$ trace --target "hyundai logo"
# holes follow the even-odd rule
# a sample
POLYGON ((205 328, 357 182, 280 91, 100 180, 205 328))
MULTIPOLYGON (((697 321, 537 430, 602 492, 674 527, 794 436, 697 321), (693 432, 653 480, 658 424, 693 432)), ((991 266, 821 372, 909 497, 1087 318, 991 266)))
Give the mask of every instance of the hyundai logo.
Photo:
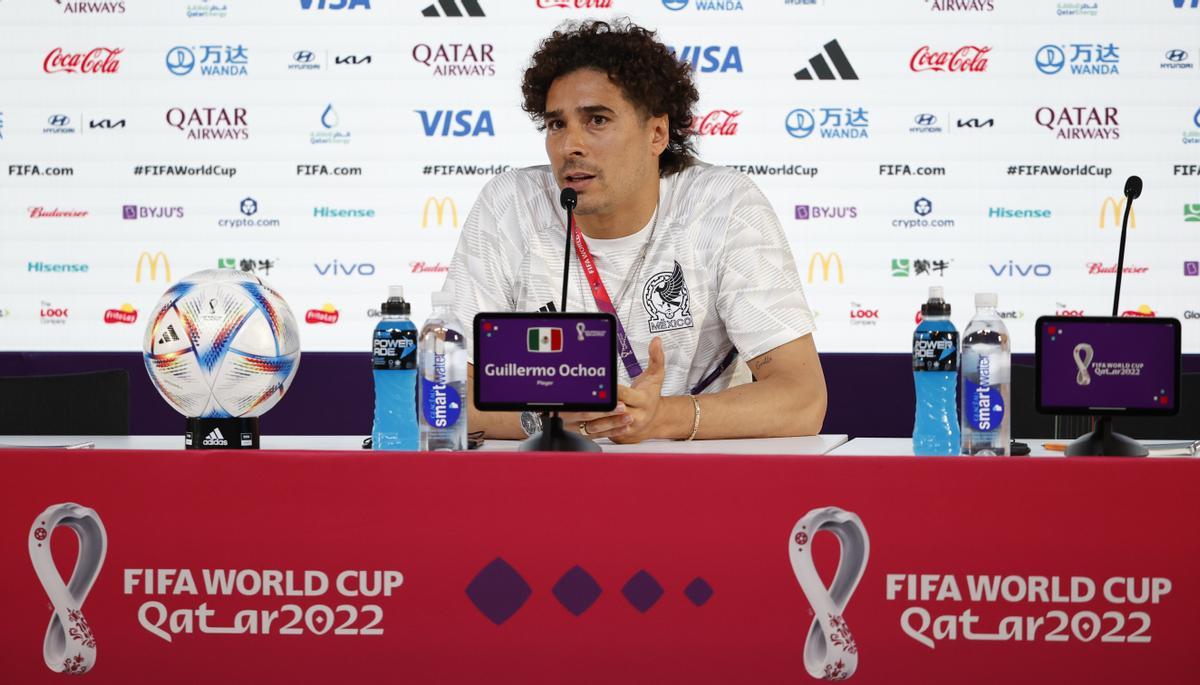
POLYGON ((937 116, 927 113, 917 115, 914 119, 914 123, 920 126, 934 126, 937 122, 937 116))
POLYGON ((305 51, 298 51, 293 54, 294 61, 300 63, 308 63, 312 62, 316 55, 311 51, 303 50, 305 51))
POLYGON ((1038 70, 1044 74, 1050 75, 1059 73, 1065 66, 1066 60, 1064 51, 1059 46, 1047 44, 1041 47, 1037 52, 1035 56, 1035 64, 1038 70))
POLYGON ((1175 49, 1165 52, 1165 59, 1172 62, 1181 62, 1188 59, 1188 53, 1181 49, 1175 49))
POLYGON ((55 127, 64 127, 70 124, 70 119, 67 115, 57 114, 48 118, 48 124, 55 127))
POLYGON ((785 121, 785 126, 787 131, 792 137, 801 139, 810 136, 815 126, 815 119, 810 111, 806 109, 795 109, 787 114, 785 121))
POLYGON ((178 76, 186 75, 192 71, 195 65, 195 56, 191 49, 181 46, 177 46, 168 51, 166 58, 166 66, 171 73, 178 76))

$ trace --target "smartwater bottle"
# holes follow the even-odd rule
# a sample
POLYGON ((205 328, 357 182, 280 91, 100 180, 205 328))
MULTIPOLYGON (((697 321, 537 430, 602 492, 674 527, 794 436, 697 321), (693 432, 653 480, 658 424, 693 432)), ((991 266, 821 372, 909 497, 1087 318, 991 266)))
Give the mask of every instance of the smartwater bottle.
POLYGON ((465 451, 467 447, 467 416, 466 395, 467 355, 462 326, 454 317, 450 309, 452 298, 446 292, 435 292, 432 296, 432 312, 422 328, 419 339, 420 373, 420 450, 425 451, 465 451))
POLYGON ((958 357, 959 335, 950 320, 951 306, 944 300, 943 287, 934 286, 929 288, 928 301, 921 306, 922 319, 913 335, 912 361, 916 399, 916 412, 913 433, 913 450, 915 455, 948 456, 958 454, 960 439, 956 400, 958 381, 958 357))
POLYGON ((993 293, 979 293, 975 295, 976 312, 963 334, 961 368, 963 377, 962 400, 962 454, 973 455, 1008 456, 1010 452, 1010 414, 1009 410, 1011 357, 1009 336, 1005 325, 997 311, 997 295, 993 293))
POLYGON ((387 301, 381 305, 382 319, 375 327, 373 338, 373 369, 375 396, 375 406, 372 439, 373 449, 415 451, 419 448, 416 387, 417 367, 417 329, 409 318, 411 307, 403 298, 403 286, 389 286, 387 301))

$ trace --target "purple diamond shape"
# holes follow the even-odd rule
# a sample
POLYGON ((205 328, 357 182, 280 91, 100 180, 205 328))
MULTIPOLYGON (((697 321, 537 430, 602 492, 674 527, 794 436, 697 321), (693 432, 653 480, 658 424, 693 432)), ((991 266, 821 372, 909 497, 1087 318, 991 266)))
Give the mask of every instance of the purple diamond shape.
POLYGON ((684 594, 695 606, 699 607, 705 604, 713 595, 713 590, 709 584, 701 577, 696 577, 684 590, 684 594))
POLYGON ((472 580, 466 589, 466 594, 479 611, 496 625, 501 625, 520 609, 532 593, 531 588, 513 567, 501 558, 497 557, 480 571, 472 580))
POLYGON ((663 593, 663 589, 655 579, 644 570, 640 570, 622 587, 622 593, 628 602, 640 612, 645 613, 656 603, 663 593))
POLYGON ((552 589, 552 593, 565 608, 575 616, 579 616, 591 607, 601 594, 602 590, 593 577, 580 567, 576 565, 561 577, 552 589))

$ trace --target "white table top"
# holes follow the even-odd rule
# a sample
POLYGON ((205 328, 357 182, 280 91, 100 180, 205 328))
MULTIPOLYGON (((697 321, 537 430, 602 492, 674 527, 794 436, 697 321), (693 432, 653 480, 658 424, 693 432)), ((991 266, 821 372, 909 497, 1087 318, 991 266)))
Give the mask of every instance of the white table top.
MULTIPOLYGON (((834 456, 913 456, 912 438, 870 438, 854 438, 827 453, 834 456)), ((1051 451, 1044 448, 1043 444, 1052 442, 1061 443, 1070 441, 1045 439, 1017 439, 1030 446, 1032 457, 1064 457, 1062 451, 1051 451)), ((1146 440, 1142 443, 1148 446, 1156 444, 1181 442, 1165 440, 1146 440)), ((1152 452, 1151 457, 1163 457, 1152 452)))
MULTIPOLYGON (((617 445, 602 439, 601 444, 605 452, 616 453, 731 454, 769 454, 792 455, 799 454, 816 455, 825 454, 846 442, 849 437, 843 434, 804 437, 731 440, 699 440, 690 442, 655 440, 632 445, 617 445)), ((90 442, 98 449, 147 450, 183 450, 183 436, 177 435, 137 436, 0 436, 0 447, 55 447, 90 442)), ((360 450, 364 436, 352 435, 328 436, 292 436, 264 435, 261 439, 261 448, 267 450, 360 450)), ((516 451, 520 441, 512 440, 487 440, 480 451, 516 451)))

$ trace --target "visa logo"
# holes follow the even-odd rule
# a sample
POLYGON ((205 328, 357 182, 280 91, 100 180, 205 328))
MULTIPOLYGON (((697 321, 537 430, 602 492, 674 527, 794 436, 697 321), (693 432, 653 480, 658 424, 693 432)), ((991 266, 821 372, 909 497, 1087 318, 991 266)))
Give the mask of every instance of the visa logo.
POLYGON ((333 10, 348 9, 354 9, 358 6, 368 10, 371 9, 370 4, 370 0, 314 0, 300 0, 301 10, 308 10, 313 8, 322 10, 327 9, 333 10))
POLYGON ((486 135, 495 136, 494 128, 490 110, 483 110, 476 116, 472 110, 436 110, 431 112, 424 110, 414 110, 420 115, 425 136, 450 136, 457 137, 486 135))
POLYGON ((705 73, 735 71, 739 73, 743 72, 743 68, 739 48, 735 46, 731 46, 722 54, 724 47, 713 45, 711 46, 684 46, 681 52, 677 52, 675 48, 669 46, 668 50, 682 62, 688 63, 694 71, 705 73))

